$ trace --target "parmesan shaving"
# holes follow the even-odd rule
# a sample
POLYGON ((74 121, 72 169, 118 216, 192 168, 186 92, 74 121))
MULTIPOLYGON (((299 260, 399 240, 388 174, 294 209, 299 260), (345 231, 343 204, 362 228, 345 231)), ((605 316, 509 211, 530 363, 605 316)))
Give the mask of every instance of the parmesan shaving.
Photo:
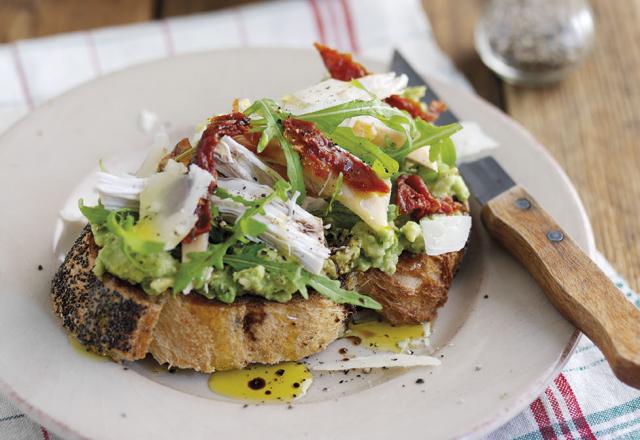
POLYGON ((457 152, 459 158, 467 158, 497 147, 500 146, 498 142, 485 133, 481 126, 478 123, 470 121, 464 121, 460 123, 464 128, 451 136, 451 139, 455 144, 457 152))
POLYGON ((451 252, 455 252, 461 250, 466 244, 468 240, 471 228, 471 217, 467 215, 434 215, 430 218, 426 217, 419 222, 422 229, 426 252, 429 256, 435 256, 451 252))
POLYGON ((313 362, 307 364, 310 369, 317 371, 337 371, 353 369, 383 368, 429 366, 438 366, 441 364, 440 360, 431 356, 389 353, 379 353, 369 356, 355 357, 350 359, 331 362, 317 363, 313 362))

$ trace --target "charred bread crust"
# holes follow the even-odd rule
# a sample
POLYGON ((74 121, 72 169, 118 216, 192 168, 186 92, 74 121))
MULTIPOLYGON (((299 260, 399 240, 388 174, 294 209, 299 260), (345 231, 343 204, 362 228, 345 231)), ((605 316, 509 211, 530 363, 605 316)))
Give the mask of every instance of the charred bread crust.
POLYGON ((453 252, 435 256, 405 252, 401 255, 394 274, 387 274, 377 269, 371 269, 365 272, 353 272, 349 283, 354 285, 357 290, 372 297, 382 304, 383 308, 380 312, 390 323, 398 325, 405 324, 415 324, 431 320, 436 317, 437 309, 446 303, 448 296, 448 292, 464 254, 464 249, 457 252, 453 252))
POLYGON ((95 243, 90 228, 86 227, 69 252, 54 277, 51 290, 54 313, 60 318, 65 329, 78 339, 80 343, 92 351, 109 356, 116 360, 134 360, 144 358, 152 338, 152 332, 158 319, 165 298, 146 295, 140 288, 107 274, 99 278, 92 272, 99 249, 95 243))
POLYGON ((203 298, 197 295, 178 296, 167 299, 154 332, 154 338, 149 351, 159 363, 204 372, 242 368, 252 363, 273 364, 284 361, 296 361, 322 350, 344 332, 347 308, 312 292, 308 300, 298 297, 286 303, 280 303, 249 296, 239 298, 236 302, 229 304, 203 298))

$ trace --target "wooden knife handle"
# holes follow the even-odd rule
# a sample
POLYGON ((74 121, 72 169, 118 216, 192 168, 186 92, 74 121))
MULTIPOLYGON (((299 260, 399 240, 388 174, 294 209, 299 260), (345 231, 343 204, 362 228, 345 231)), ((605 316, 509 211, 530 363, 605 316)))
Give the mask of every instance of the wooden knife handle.
POLYGON ((600 348, 617 377, 630 386, 640 389, 640 311, 627 301, 611 281, 536 202, 522 187, 517 186, 487 202, 482 212, 483 221, 490 233, 526 267, 558 310, 600 348))

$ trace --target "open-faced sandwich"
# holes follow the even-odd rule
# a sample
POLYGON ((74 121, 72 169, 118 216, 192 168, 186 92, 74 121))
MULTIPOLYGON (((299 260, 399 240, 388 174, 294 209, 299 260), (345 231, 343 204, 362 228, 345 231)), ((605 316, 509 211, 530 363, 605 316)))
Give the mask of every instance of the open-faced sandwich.
POLYGON ((181 139, 172 150, 152 151, 135 175, 99 173, 99 205, 79 207, 89 223, 68 253, 52 284, 53 307, 66 329, 88 349, 116 360, 138 360, 150 354, 161 364, 207 372, 240 368, 252 363, 270 364, 298 360, 320 351, 343 334, 352 310, 372 309, 394 325, 429 322, 444 303, 472 227, 467 205, 468 191, 456 168, 456 148, 450 136, 461 128, 458 124, 439 126, 431 124, 445 108, 441 102, 420 103, 422 90, 408 87, 405 75, 370 73, 349 56, 317 44, 331 78, 278 99, 235 100, 230 113, 210 117, 191 138, 181 139))

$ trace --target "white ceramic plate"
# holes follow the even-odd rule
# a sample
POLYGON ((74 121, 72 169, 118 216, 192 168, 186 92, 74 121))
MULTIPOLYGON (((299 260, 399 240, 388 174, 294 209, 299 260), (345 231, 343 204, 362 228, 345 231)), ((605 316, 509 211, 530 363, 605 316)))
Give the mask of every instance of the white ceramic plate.
MULTIPOLYGON (((76 355, 50 308, 49 284, 59 262, 51 247, 60 208, 84 189, 81 183, 96 167, 101 157, 114 166, 123 166, 123 158, 142 157, 152 138, 138 127, 140 109, 154 110, 173 136, 191 132, 194 124, 215 113, 227 111, 234 97, 275 97, 317 81, 325 72, 316 54, 311 51, 257 49, 209 52, 163 60, 104 77, 42 106, 10 130, 0 141, 0 374, 1 390, 37 421, 65 437, 114 439, 129 438, 303 438, 442 438, 475 436, 498 427, 533 400, 565 362, 578 334, 552 307, 529 275, 508 255, 489 240, 477 219, 471 249, 450 292, 450 298, 434 325, 432 340, 443 362, 441 367, 383 371, 322 393, 317 385, 290 409, 285 405, 244 406, 208 392, 205 374, 153 374, 141 364, 127 368, 111 362, 98 362, 76 355), (416 378, 424 378, 425 384, 415 384, 416 378)), ((502 146, 492 152, 515 179, 526 186, 584 250, 592 254, 594 247, 588 220, 573 187, 553 159, 524 130, 493 107, 467 93, 433 81, 443 98, 463 120, 477 120, 502 146)), ((385 70, 383 66, 368 63, 373 70, 385 70)))

